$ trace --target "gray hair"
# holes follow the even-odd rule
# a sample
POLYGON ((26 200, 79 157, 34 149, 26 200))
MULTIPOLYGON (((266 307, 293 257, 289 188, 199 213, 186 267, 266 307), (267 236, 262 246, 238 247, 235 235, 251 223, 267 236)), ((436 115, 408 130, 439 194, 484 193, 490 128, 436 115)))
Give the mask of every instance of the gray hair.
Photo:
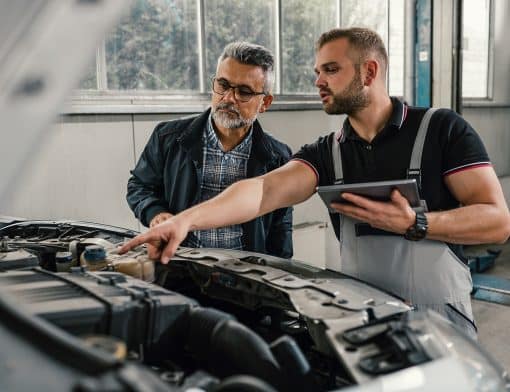
POLYGON ((219 56, 217 66, 218 68, 222 61, 228 58, 232 58, 243 64, 252 65, 261 67, 264 73, 264 92, 268 93, 271 92, 274 80, 274 57, 270 50, 262 46, 241 41, 237 41, 228 44, 224 49, 221 55, 219 56))

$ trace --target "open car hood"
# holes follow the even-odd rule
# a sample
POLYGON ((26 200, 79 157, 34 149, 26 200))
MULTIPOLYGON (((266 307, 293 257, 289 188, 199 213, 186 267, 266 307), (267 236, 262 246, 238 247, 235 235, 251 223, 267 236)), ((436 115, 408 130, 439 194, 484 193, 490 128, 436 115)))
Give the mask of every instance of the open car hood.
MULTIPOLYGON (((7 313, 14 308, 22 319, 8 325, 24 325, 7 332, 30 331, 30 337, 44 325, 45 339, 54 339, 59 350, 38 349, 41 341, 32 339, 27 342, 23 334, 16 337, 24 345, 45 355, 45 363, 57 373, 55 363, 65 363, 70 367, 58 372, 69 375, 65 390, 74 388, 91 375, 96 387, 100 388, 105 379, 125 382, 121 369, 130 369, 141 377, 147 372, 147 383, 173 392, 208 384, 210 390, 220 390, 234 378, 249 375, 251 381, 239 381, 243 387, 256 383, 266 390, 295 390, 300 388, 329 391, 350 388, 357 390, 399 390, 399 382, 409 382, 409 375, 422 375, 408 385, 417 391, 436 390, 448 385, 450 378, 439 376, 446 368, 457 375, 456 382, 462 384, 465 391, 502 390, 507 386, 506 373, 479 347, 448 321, 435 313, 408 312, 411 308, 400 299, 366 283, 340 273, 316 268, 302 263, 250 252, 229 250, 180 248, 167 266, 148 260, 145 248, 141 247, 121 256, 116 253, 117 245, 137 234, 130 230, 92 223, 67 221, 18 221, 0 229, 0 291, 7 313), (100 369, 91 363, 86 367, 87 357, 92 361, 90 341, 96 342, 101 335, 104 343, 93 346, 94 355, 110 359, 112 364, 100 369), (124 347, 124 353, 113 360, 105 347, 124 347), (74 354, 80 358, 78 370, 70 359, 74 354), (60 347, 59 337, 67 341, 65 348, 60 347), (83 369, 90 367, 89 374, 83 374, 83 369)), ((10 374, 0 380, 4 387, 20 386, 10 374)), ((16 357, 17 349, 13 345, 5 355, 16 357)))

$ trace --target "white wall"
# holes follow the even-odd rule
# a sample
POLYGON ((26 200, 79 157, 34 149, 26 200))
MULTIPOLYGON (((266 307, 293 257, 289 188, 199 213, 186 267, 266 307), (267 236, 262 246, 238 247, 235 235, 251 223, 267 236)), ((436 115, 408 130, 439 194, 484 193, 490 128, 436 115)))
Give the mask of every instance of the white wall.
POLYGON ((129 171, 134 159, 133 124, 130 114, 120 116, 85 116, 67 117, 48 130, 39 148, 27 161, 18 174, 16 181, 7 192, 4 205, 1 206, 0 213, 34 219, 78 219, 110 224, 130 228, 137 228, 137 224, 125 202, 124 197, 129 171))

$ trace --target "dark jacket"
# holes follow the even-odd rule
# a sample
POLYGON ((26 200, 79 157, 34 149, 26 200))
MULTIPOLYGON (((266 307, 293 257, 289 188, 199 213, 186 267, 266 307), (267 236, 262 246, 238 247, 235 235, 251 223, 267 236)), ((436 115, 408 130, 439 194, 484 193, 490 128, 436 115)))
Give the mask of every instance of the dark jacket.
MULTIPOLYGON (((140 158, 128 182, 127 191, 127 200, 136 217, 147 227, 153 217, 161 212, 169 212, 175 214, 200 202, 200 189, 203 161, 202 136, 210 113, 209 109, 200 115, 161 123, 157 125, 140 158)), ((243 229, 242 241, 244 250, 264 253, 287 258, 292 257, 292 208, 284 208, 265 215, 242 225, 243 229)), ((247 177, 259 176, 279 167, 288 161, 291 155, 291 149, 263 131, 259 122, 255 121, 253 127, 253 136, 252 148, 247 167, 247 177)))

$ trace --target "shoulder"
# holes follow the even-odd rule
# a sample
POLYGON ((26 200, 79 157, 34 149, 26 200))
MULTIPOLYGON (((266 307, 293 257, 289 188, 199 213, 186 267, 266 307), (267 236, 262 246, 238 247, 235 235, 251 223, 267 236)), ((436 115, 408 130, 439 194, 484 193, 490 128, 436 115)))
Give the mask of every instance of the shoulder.
POLYGON ((263 131, 263 136, 268 146, 269 146, 273 153, 277 155, 289 159, 292 153, 290 146, 277 139, 273 136, 265 131, 263 131))
POLYGON ((444 175, 469 166, 475 164, 488 164, 490 161, 487 151, 481 138, 473 127, 460 115, 454 111, 449 109, 442 108, 436 110, 431 118, 426 141, 426 148, 428 143, 428 152, 437 156, 440 150, 442 154, 442 171, 444 175))
POLYGON ((332 144, 335 136, 341 138, 341 134, 337 132, 330 132, 329 134, 321 136, 313 142, 308 144, 303 145, 300 149, 298 153, 307 154, 315 154, 319 153, 321 155, 328 154, 331 150, 332 144))
POLYGON ((262 126, 257 119, 253 124, 253 143, 260 143, 263 145, 262 150, 264 150, 271 155, 288 160, 292 153, 291 149, 288 145, 277 139, 266 130, 262 128, 262 126))
POLYGON ((460 115, 454 111, 450 109, 442 108, 438 108, 434 113, 431 119, 431 123, 434 125, 453 129, 456 128, 461 128, 469 126, 471 128, 467 121, 460 115))
POLYGON ((332 154, 332 145, 335 137, 342 137, 336 132, 330 132, 330 134, 319 137, 315 142, 302 146, 298 152, 293 155, 292 159, 304 162, 312 167, 316 173, 319 179, 319 185, 326 185, 331 184, 334 180, 334 168, 332 154))
POLYGON ((437 138, 441 145, 448 145, 453 146, 459 144, 469 144, 484 145, 480 137, 476 131, 469 123, 469 122, 460 115, 454 111, 449 109, 442 108, 436 110, 430 121, 429 131, 437 138))
MULTIPOLYGON (((443 130, 448 129, 457 129, 467 127, 471 127, 463 117, 451 109, 443 108, 434 108, 434 111, 430 119, 430 125, 429 129, 443 130)), ((408 112, 407 116, 410 121, 414 125, 418 126, 425 114, 430 108, 416 107, 408 107, 408 112)))
POLYGON ((200 116, 194 115, 181 118, 159 123, 155 128, 153 132, 159 138, 173 137, 177 137, 181 135, 185 131, 190 128, 193 123, 200 116))

